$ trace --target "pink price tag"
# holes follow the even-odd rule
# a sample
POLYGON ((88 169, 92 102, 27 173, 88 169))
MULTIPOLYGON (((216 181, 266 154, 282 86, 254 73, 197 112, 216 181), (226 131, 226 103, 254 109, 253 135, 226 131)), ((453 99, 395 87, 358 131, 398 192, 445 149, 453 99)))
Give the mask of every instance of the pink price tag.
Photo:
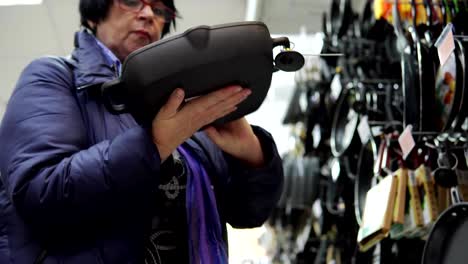
POLYGON ((452 24, 448 23, 434 45, 437 49, 440 62, 440 65, 444 65, 447 60, 452 53, 455 49, 455 45, 453 33, 453 28, 452 24))
POLYGON ((412 125, 408 125, 401 135, 400 136, 398 140, 403 153, 403 159, 406 159, 416 145, 415 141, 412 135, 412 125))

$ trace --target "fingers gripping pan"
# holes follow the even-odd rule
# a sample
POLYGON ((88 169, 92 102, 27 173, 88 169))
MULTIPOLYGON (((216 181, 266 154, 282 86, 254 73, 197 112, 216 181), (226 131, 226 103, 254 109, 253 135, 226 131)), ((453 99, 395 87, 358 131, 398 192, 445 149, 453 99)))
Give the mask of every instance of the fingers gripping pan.
MULTIPOLYGON (((225 24, 211 27, 201 26, 190 29, 181 34, 156 42, 131 53, 124 62, 120 79, 104 84, 102 88, 103 94, 108 98, 118 90, 123 96, 123 102, 117 103, 108 100, 108 106, 113 113, 130 112, 139 123, 151 121, 159 110, 163 106, 174 89, 183 88, 186 95, 186 100, 211 92, 228 85, 235 84, 251 89, 252 93, 247 99, 238 105, 238 109, 230 114, 215 121, 215 125, 231 121, 253 112, 259 108, 266 96, 270 86, 273 71, 277 69, 273 62, 273 48, 277 45, 290 44, 281 42, 274 42, 265 24, 258 22, 239 22, 241 23, 225 24)), ((304 60, 301 55, 293 57, 304 60)))

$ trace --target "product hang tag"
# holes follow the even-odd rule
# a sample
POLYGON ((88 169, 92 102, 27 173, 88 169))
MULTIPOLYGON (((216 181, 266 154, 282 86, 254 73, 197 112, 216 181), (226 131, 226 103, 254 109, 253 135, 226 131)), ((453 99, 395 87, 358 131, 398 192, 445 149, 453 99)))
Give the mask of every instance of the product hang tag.
POLYGON ((444 65, 449 57, 455 49, 455 45, 453 33, 453 25, 450 23, 445 26, 445 27, 443 31, 439 37, 434 45, 437 49, 440 62, 440 65, 444 65))
POLYGON ((368 116, 365 116, 361 118, 361 119, 357 129, 358 131, 359 136, 361 140, 362 144, 366 144, 368 142, 372 135, 371 133, 371 129, 368 122, 368 116))
POLYGON ((398 140, 403 153, 403 159, 406 159, 416 145, 415 141, 412 134, 412 125, 408 125, 401 135, 400 136, 398 140))

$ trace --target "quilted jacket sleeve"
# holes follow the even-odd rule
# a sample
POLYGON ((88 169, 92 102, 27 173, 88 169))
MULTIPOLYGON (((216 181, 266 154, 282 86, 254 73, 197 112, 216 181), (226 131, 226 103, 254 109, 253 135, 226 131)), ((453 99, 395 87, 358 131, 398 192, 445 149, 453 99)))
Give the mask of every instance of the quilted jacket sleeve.
POLYGON ((252 169, 226 154, 225 155, 228 162, 228 171, 229 176, 227 186, 227 194, 224 200, 225 204, 225 216, 228 223, 235 228, 249 228, 261 226, 268 218, 278 202, 281 195, 283 184, 283 174, 282 161, 277 151, 276 146, 272 137, 269 133, 259 127, 253 127, 255 133, 259 139, 265 156, 266 163, 263 168, 252 169))
POLYGON ((66 65, 50 58, 41 58, 31 63, 23 72, 10 100, 0 128, 0 166, 1 176, 9 196, 18 213, 27 221, 49 230, 79 226, 104 219, 117 212, 123 214, 141 203, 150 186, 154 186, 160 163, 160 157, 147 131, 141 127, 136 127, 125 132, 110 140, 104 141, 92 146, 87 146, 87 134, 73 90, 69 70, 66 65))
POLYGON ((212 180, 216 181, 218 209, 223 219, 235 228, 251 228, 261 226, 267 219, 278 202, 283 188, 283 172, 282 161, 278 152, 274 141, 271 135, 260 127, 252 126, 255 133, 259 139, 265 156, 266 163, 263 168, 250 168, 231 156, 223 152, 203 133, 197 133, 198 139, 203 146, 210 157, 208 162, 212 163, 210 167, 215 167, 214 171, 216 175, 211 175, 212 180))

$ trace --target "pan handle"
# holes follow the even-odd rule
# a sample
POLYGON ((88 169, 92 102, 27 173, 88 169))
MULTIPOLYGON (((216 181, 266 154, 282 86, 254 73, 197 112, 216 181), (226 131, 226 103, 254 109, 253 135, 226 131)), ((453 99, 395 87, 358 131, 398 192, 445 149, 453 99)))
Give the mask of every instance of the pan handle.
POLYGON ((119 78, 105 83, 101 86, 101 93, 106 107, 111 113, 116 114, 120 114, 127 113, 128 111, 128 107, 123 103, 116 103, 112 98, 112 93, 115 92, 121 92, 122 90, 122 83, 119 78))
POLYGON ((290 47, 290 42, 288 38, 286 37, 280 37, 276 38, 272 38, 273 48, 274 48, 281 45, 282 46, 286 49, 289 49, 290 47))
POLYGON ((450 189, 452 204, 458 204, 464 201, 463 200, 461 197, 457 187, 453 187, 450 189))

